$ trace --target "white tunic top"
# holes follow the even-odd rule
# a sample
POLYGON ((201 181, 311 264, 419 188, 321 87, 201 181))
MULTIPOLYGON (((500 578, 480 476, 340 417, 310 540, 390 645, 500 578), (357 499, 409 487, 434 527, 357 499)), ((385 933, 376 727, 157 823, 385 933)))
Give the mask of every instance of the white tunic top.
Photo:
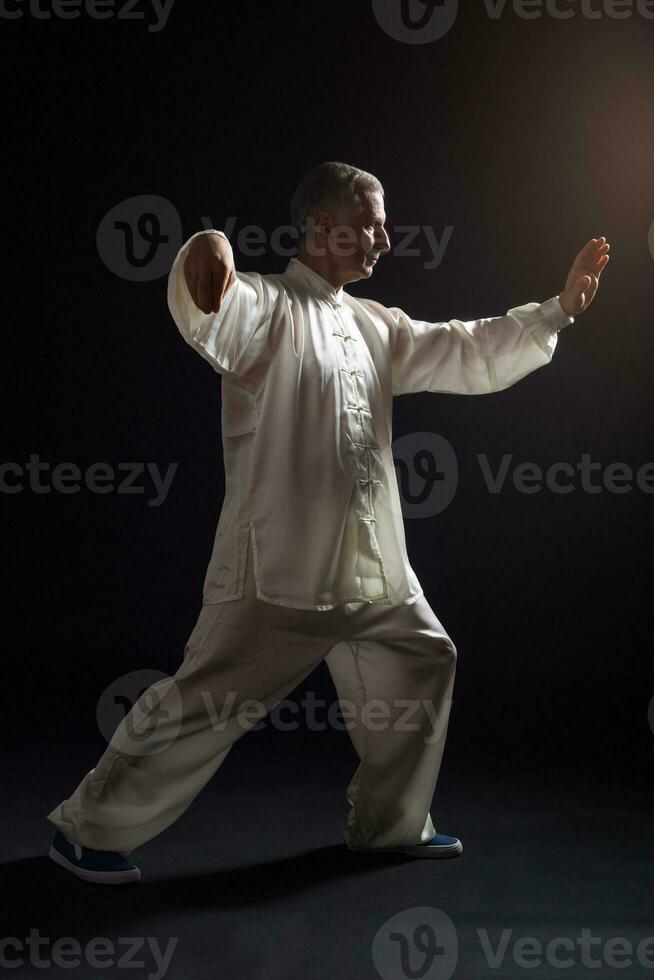
POLYGON ((282 274, 238 273, 217 314, 205 314, 193 304, 184 279, 183 265, 192 237, 181 249, 169 274, 168 305, 183 338, 222 375, 222 435, 226 489, 203 589, 203 602, 212 604, 243 597, 248 538, 251 533, 258 598, 271 604, 322 611, 347 603, 364 601, 394 604, 414 601, 423 591, 407 557, 400 497, 392 452, 392 396, 425 391, 481 395, 503 390, 552 360, 560 329, 574 321, 564 313, 556 296, 541 304, 533 302, 510 310, 506 315, 469 321, 429 322, 412 319, 402 310, 335 290, 324 278, 293 257, 282 274))

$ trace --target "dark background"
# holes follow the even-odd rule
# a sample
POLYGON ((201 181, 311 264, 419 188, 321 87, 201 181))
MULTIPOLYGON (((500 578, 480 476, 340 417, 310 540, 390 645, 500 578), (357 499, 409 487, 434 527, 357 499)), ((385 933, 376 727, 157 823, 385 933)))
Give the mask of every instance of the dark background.
MULTIPOLYGON (((4 716, 9 769, 20 783, 24 756, 45 769, 73 757, 69 780, 39 802, 44 815, 71 789, 104 749, 95 718, 97 698, 115 677, 141 667, 174 672, 197 615, 223 492, 220 434, 220 376, 184 344, 166 308, 166 277, 133 282, 109 269, 96 244, 99 225, 108 211, 135 195, 162 195, 176 208, 185 240, 210 216, 212 226, 260 224, 268 233, 289 220, 288 201, 302 174, 325 159, 346 160, 373 172, 385 185, 388 226, 414 224, 455 227, 441 266, 425 271, 429 256, 383 258, 371 281, 347 288, 430 321, 488 316, 559 293, 576 252, 592 237, 607 236, 612 257, 592 307, 562 332, 552 363, 492 397, 415 394, 395 401, 395 435, 434 430, 456 448, 461 482, 453 504, 431 519, 405 521, 409 556, 429 600, 459 649, 458 676, 442 779, 471 788, 482 773, 495 791, 511 773, 522 797, 534 786, 583 786, 603 800, 648 794, 654 736, 647 720, 651 694, 653 496, 642 491, 556 494, 487 493, 475 456, 486 452, 496 467, 503 453, 546 467, 557 461, 625 462, 635 469, 653 459, 652 310, 654 260, 647 243, 654 216, 652 99, 654 23, 634 13, 630 19, 522 19, 510 10, 494 21, 480 4, 466 4, 448 35, 429 45, 400 44, 380 29, 368 2, 187 4, 178 0, 163 31, 149 32, 143 20, 37 19, 0 20, 4 69, 4 459, 23 465, 33 453, 49 464, 142 461, 179 465, 164 505, 150 508, 144 494, 2 493, 5 563, 4 716)), ((346 734, 301 730, 291 735, 270 730, 236 746, 225 769, 247 759, 262 781, 266 759, 293 757, 300 766, 356 761, 346 734)), ((245 259, 235 254, 242 271, 279 272, 289 259, 271 253, 245 259)), ((303 687, 334 697, 325 665, 303 687)))

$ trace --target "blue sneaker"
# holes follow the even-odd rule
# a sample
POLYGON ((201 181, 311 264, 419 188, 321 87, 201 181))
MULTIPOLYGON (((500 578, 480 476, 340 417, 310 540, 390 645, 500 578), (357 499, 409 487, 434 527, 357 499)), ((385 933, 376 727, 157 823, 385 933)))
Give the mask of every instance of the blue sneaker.
POLYGON ((50 846, 49 857, 58 864, 85 881, 102 884, 121 884, 142 879, 140 869, 117 852, 92 849, 68 840, 62 832, 57 830, 50 846))
POLYGON ((455 857, 461 854, 463 850, 462 842, 458 838, 437 833, 431 841, 416 845, 400 845, 388 847, 364 848, 352 847, 351 850, 369 853, 400 853, 419 858, 435 859, 455 857))

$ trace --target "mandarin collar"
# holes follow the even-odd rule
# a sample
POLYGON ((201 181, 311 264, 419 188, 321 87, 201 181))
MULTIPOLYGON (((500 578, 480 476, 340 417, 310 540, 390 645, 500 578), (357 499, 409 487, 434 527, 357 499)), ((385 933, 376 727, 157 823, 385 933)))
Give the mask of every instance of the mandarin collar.
POLYGON ((289 276, 294 280, 303 283, 311 294, 325 300, 333 305, 342 306, 344 301, 344 292, 342 287, 337 290, 322 276, 292 256, 285 270, 285 275, 289 276))

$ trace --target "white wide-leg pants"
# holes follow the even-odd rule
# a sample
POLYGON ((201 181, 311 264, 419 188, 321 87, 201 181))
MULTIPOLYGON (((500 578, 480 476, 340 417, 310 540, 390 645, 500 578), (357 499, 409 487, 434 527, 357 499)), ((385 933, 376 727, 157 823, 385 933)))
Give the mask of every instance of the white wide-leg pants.
POLYGON ((176 673, 144 690, 114 733, 108 747, 74 792, 47 815, 48 820, 71 840, 93 849, 116 851, 126 855, 170 826, 189 806, 218 769, 235 741, 258 723, 325 658, 335 684, 342 711, 341 727, 346 727, 361 761, 345 793, 350 809, 343 839, 351 847, 381 847, 426 842, 436 834, 430 811, 446 738, 456 666, 456 648, 422 594, 415 603, 392 606, 358 602, 327 611, 300 610, 270 604, 256 598, 251 547, 243 599, 203 606, 176 673))

